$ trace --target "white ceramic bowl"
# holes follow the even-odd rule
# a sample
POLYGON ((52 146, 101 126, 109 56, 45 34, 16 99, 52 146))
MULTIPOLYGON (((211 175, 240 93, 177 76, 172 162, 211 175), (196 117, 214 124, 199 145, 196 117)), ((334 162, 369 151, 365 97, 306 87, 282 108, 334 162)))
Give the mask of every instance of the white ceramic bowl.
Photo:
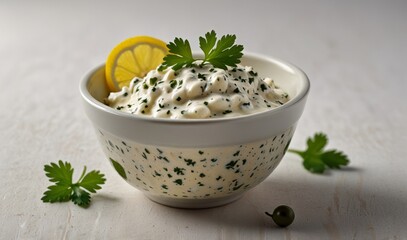
POLYGON ((102 103, 109 93, 104 76, 104 66, 99 66, 86 75, 80 85, 80 91, 84 101, 84 108, 93 125, 104 152, 118 173, 130 184, 143 192, 152 200, 168 206, 187 208, 204 208, 222 205, 236 200, 245 192, 263 181, 277 166, 285 153, 292 137, 297 123, 303 111, 310 86, 307 76, 298 68, 279 59, 246 53, 242 59, 242 65, 253 66, 260 76, 273 78, 277 85, 286 91, 291 98, 289 102, 275 109, 259 113, 237 117, 216 119, 187 120, 161 119, 124 113, 102 103))

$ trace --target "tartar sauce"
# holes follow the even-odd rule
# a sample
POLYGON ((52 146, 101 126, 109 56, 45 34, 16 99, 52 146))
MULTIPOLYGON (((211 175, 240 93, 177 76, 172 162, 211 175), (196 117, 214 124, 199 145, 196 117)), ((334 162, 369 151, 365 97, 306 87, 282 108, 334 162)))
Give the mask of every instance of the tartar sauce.
POLYGON ((214 67, 209 64, 201 66, 198 62, 192 67, 185 68, 175 71, 170 68, 164 71, 152 70, 143 78, 134 78, 129 87, 123 87, 121 91, 111 93, 106 100, 106 104, 118 110, 133 114, 150 116, 155 118, 190 119, 221 118, 252 114, 252 113, 264 111, 277 107, 287 102, 289 98, 288 94, 278 87, 271 78, 262 78, 254 71, 252 67, 239 65, 236 67, 230 67, 226 70, 214 67))

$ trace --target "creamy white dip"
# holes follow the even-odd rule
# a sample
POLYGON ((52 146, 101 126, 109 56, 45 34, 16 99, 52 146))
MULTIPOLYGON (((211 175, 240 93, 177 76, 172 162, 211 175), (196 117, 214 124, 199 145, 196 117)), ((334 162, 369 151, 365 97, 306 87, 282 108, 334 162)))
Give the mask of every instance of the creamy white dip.
POLYGON ((215 68, 209 64, 200 66, 198 61, 194 67, 185 68, 175 71, 170 68, 164 71, 152 70, 143 78, 134 78, 129 87, 123 87, 120 92, 112 92, 106 100, 106 104, 118 110, 133 114, 151 116, 155 118, 166 118, 179 119, 183 118, 192 119, 221 118, 252 114, 252 113, 265 111, 280 106, 289 100, 288 94, 278 87, 271 78, 262 78, 254 71, 252 67, 239 65, 233 68, 230 67, 226 70, 215 68))

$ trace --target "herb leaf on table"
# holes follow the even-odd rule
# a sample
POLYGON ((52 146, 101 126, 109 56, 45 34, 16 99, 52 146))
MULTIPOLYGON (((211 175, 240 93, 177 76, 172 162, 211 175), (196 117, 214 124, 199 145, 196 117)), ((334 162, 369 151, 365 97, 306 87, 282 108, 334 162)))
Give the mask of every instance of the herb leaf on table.
POLYGON ((287 151, 297 154, 303 158, 303 166, 309 171, 313 173, 323 173, 327 167, 328 168, 337 169, 342 167, 348 165, 349 161, 348 157, 342 152, 338 150, 330 150, 324 151, 325 146, 327 145, 328 141, 326 134, 322 133, 316 133, 312 138, 307 138, 307 149, 303 151, 298 150, 294 149, 290 149, 287 151))
POLYGON ((96 190, 99 190, 106 180, 103 174, 98 171, 94 170, 86 174, 86 165, 84 168, 78 182, 74 183, 72 181, 73 174, 74 170, 70 163, 59 160, 59 163, 52 163, 44 166, 44 170, 50 182, 54 182, 54 185, 49 186, 43 195, 44 196, 40 199, 44 202, 65 202, 71 200, 76 204, 82 207, 88 207, 90 203, 91 199, 89 192, 96 193, 96 190))

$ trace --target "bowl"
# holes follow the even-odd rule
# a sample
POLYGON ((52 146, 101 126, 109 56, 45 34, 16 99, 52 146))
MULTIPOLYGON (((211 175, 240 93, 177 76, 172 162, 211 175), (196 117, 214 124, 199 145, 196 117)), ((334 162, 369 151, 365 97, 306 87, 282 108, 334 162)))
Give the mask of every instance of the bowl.
POLYGON ((104 75, 104 65, 99 66, 89 72, 80 83, 80 90, 85 111, 92 123, 101 146, 107 158, 119 175, 131 185, 143 192, 149 199, 167 206, 183 208, 205 208, 223 205, 234 201, 267 178, 277 166, 285 154, 305 105, 310 86, 309 80, 303 71, 288 62, 274 58, 246 52, 242 59, 242 65, 253 66, 260 76, 273 78, 276 84, 290 95, 290 100, 282 106, 263 112, 243 116, 214 119, 162 119, 125 113, 112 108, 104 104, 104 100, 109 94, 104 75))

